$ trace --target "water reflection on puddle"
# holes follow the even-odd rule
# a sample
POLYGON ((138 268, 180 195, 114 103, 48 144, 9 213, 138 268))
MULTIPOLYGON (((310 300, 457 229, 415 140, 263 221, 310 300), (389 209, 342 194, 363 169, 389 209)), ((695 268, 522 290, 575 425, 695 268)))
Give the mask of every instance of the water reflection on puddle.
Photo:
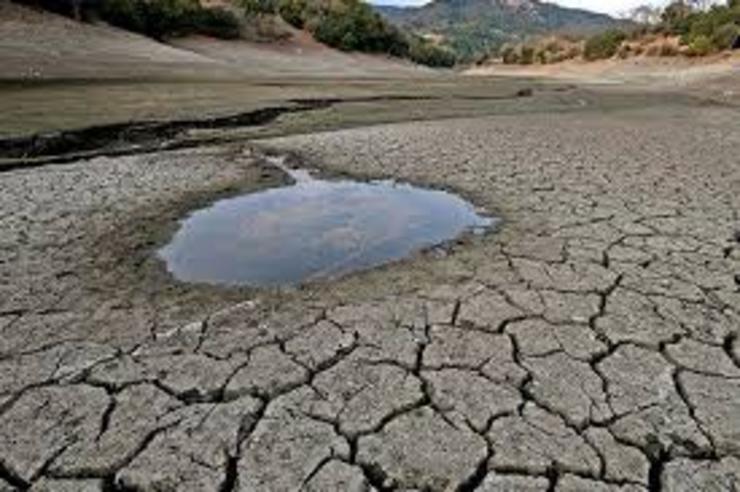
POLYGON ((297 182, 293 185, 222 200, 189 216, 169 244, 159 251, 170 272, 181 281, 232 285, 269 286, 299 284, 376 266, 406 257, 419 250, 446 242, 466 232, 481 233, 494 225, 494 219, 478 215, 469 203, 452 194, 388 181, 377 182, 329 181, 313 179, 305 172, 290 172, 297 182))

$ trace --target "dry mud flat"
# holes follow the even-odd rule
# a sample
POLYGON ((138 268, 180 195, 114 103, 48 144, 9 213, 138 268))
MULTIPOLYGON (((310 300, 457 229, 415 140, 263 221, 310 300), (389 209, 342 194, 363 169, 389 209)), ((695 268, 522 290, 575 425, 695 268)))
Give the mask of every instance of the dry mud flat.
POLYGON ((361 491, 365 490, 498 491, 731 491, 740 488, 740 255, 740 130, 736 108, 679 104, 641 109, 516 115, 388 125, 271 140, 260 145, 292 152, 328 172, 397 179, 452 189, 505 219, 498 233, 456 247, 445 257, 425 256, 337 281, 284 292, 252 292, 176 285, 152 256, 184 211, 213 196, 279 183, 282 177, 238 145, 109 158, 2 172, 0 184, 0 490, 128 490, 361 491))

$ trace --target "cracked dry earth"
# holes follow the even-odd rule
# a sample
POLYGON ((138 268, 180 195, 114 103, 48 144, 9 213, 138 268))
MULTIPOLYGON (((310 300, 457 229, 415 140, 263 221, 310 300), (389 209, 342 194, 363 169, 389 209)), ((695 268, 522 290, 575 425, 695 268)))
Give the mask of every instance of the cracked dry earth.
POLYGON ((175 284, 151 256, 166 236, 137 237, 127 219, 169 230, 191 199, 234 191, 271 173, 240 148, 222 147, 94 160, 0 174, 0 286, 0 490, 48 491, 372 491, 732 491, 740 489, 740 133, 735 109, 680 106, 626 111, 536 114, 389 125, 272 140, 263 145, 296 153, 327 172, 382 177, 450 188, 504 218, 497 233, 454 245, 447 255, 427 253, 399 264, 285 292, 227 291, 175 284))

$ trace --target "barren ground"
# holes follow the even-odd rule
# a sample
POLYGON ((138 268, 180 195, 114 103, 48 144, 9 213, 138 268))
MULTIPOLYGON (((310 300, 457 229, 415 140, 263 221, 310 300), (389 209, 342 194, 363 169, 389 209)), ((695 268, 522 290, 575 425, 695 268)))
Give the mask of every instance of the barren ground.
POLYGON ((546 78, 566 82, 619 85, 628 84, 648 92, 660 92, 677 88, 733 104, 740 104, 740 52, 734 51, 698 58, 689 58, 680 56, 666 57, 642 56, 629 58, 624 60, 614 59, 587 62, 580 60, 571 60, 557 64, 521 66, 497 64, 472 67, 465 71, 468 76, 505 76, 518 78, 529 77, 546 78))
MULTIPOLYGON (((601 87, 530 80, 457 77, 448 74, 425 79, 278 79, 262 85, 247 81, 235 97, 236 81, 161 81, 146 99, 139 96, 142 80, 2 87, 36 103, 18 104, 3 97, 0 103, 17 111, 0 125, 10 136, 49 130, 36 111, 45 111, 59 129, 116 121, 143 100, 157 102, 156 118, 166 120, 176 112, 226 114, 332 91, 341 101, 247 126, 184 130, 161 141, 107 143, 81 159, 71 154, 5 158, 0 169, 0 490, 67 491, 543 491, 580 492, 733 491, 740 488, 740 133, 738 107, 692 87, 658 91, 627 85, 601 87), (387 178, 450 189, 504 219, 496 233, 345 278, 281 290, 228 289, 175 282, 155 255, 187 213, 221 197, 284 184, 287 178, 263 159, 267 152, 290 154, 292 163, 332 177, 387 178), (78 90, 95 88, 119 116, 106 118, 78 90), (65 103, 80 112, 75 121, 63 121, 65 103), (50 103, 43 90, 60 90, 59 105, 50 103), (111 84, 119 84, 121 99, 104 97, 111 84), (532 96, 515 95, 523 88, 535 88, 532 96), (268 91, 264 99, 249 96, 250 91, 268 91), (190 100, 181 90, 202 90, 190 100)), ((726 88, 737 81, 717 78, 711 87, 726 88)))

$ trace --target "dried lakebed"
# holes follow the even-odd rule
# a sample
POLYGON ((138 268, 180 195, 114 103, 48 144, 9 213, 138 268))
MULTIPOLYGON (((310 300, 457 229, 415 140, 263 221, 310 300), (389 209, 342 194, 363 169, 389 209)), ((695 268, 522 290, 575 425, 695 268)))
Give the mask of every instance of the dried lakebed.
POLYGON ((442 245, 467 233, 482 234, 494 225, 494 220, 478 215, 471 204, 447 192, 420 188, 387 180, 364 183, 355 181, 314 179, 308 172, 288 169, 282 166, 294 180, 295 184, 222 200, 204 209, 192 213, 182 224, 170 243, 159 251, 169 271, 181 281, 229 285, 266 286, 292 285, 333 278, 355 271, 366 269, 405 258, 421 250, 442 245))
POLYGON ((203 147, 1 172, 0 176, 0 490, 408 491, 681 492, 734 490, 740 477, 740 294, 735 276, 740 272, 740 180, 738 111, 718 106, 677 105, 641 109, 517 115, 386 125, 265 141, 275 151, 296 152, 325 172, 446 187, 507 219, 504 227, 472 244, 452 246, 452 254, 433 259, 422 257, 281 293, 179 285, 161 270, 155 253, 186 212, 220 197, 281 185, 279 176, 265 178, 258 155, 244 156, 242 146, 203 147))

